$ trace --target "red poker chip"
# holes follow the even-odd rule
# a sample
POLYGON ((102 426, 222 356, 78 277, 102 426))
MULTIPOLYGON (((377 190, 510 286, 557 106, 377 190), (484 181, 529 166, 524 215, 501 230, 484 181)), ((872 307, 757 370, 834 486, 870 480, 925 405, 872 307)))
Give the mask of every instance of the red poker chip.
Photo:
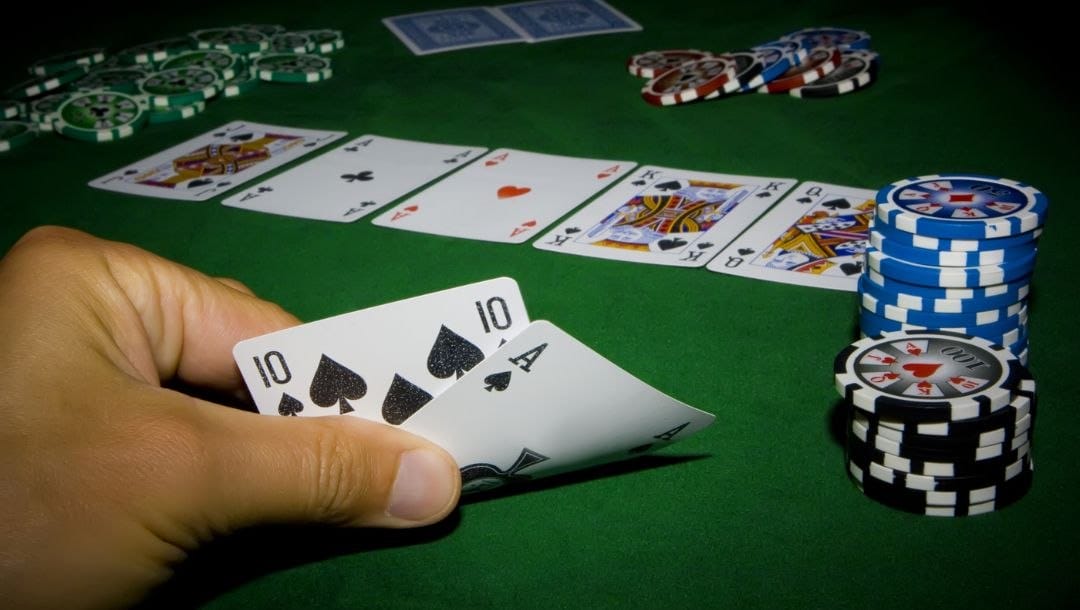
POLYGON ((641 89, 641 95, 646 102, 659 106, 665 106, 689 103, 717 91, 739 88, 739 82, 736 78, 736 65, 730 58, 716 57, 708 57, 687 62, 652 79, 641 89))
POLYGON ((804 62, 797 66, 793 66, 788 70, 772 81, 763 85, 756 90, 760 93, 783 93, 795 88, 805 86, 834 71, 842 62, 842 54, 839 48, 833 47, 816 47, 808 55, 804 62))
POLYGON ((627 69, 633 75, 651 79, 686 62, 707 58, 712 56, 711 52, 692 49, 672 49, 649 51, 631 56, 627 61, 627 69))

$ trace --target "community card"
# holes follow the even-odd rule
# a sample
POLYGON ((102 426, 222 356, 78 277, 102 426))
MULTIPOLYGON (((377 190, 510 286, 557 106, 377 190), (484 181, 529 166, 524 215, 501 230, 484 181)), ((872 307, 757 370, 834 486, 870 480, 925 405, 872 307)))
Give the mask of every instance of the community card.
POLYGON ((422 55, 465 48, 526 41, 525 35, 503 16, 489 7, 476 6, 407 14, 382 19, 383 23, 416 55, 422 55))
POLYGON ((641 26, 617 10, 601 0, 540 0, 542 1, 524 2, 498 6, 496 10, 504 15, 525 33, 529 42, 535 42, 562 38, 643 30, 641 26))
POLYGON ((324 319, 239 342, 233 349, 234 358, 260 413, 290 416, 309 416, 350 414, 399 426, 487 356, 529 324, 527 313, 517 283, 509 278, 498 278, 324 319))
POLYGON ((364 135, 340 147, 224 200, 224 205, 268 213, 336 222, 352 222, 370 213, 445 174, 463 166, 484 152, 485 148, 429 143, 391 138, 375 135, 364 135))
POLYGON ((235 121, 89 182, 90 187, 144 196, 195 201, 203 201, 234 188, 345 136, 345 132, 301 129, 240 121, 235 121))
POLYGON ((815 182, 803 182, 757 223, 727 247, 708 265, 708 269, 723 273, 784 283, 855 292, 864 266, 863 261, 869 238, 869 226, 873 218, 875 206, 875 191, 815 182))
POLYGON ((541 249, 594 257, 673 266, 701 267, 795 185, 795 179, 730 175, 648 166, 644 166, 536 241, 533 246, 541 249))
POLYGON ((684 404, 641 381, 547 321, 535 321, 410 419, 405 429, 430 439, 447 450, 457 460, 463 476, 463 491, 475 491, 621 459, 633 457, 683 439, 711 424, 715 416, 684 404))
POLYGON ((493 151, 467 167, 430 187, 398 203, 373 221, 377 225, 420 232, 498 242, 519 243, 525 241, 590 197, 611 184, 635 166, 634 162, 579 158, 544 154, 503 148, 493 151))

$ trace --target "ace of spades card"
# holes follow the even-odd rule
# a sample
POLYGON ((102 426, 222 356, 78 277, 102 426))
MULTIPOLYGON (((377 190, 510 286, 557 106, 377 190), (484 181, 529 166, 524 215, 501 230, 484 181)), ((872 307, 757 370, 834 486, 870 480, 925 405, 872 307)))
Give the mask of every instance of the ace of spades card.
POLYGON ((239 342, 232 353, 260 413, 293 416, 312 416, 350 414, 399 426, 530 322, 517 283, 509 278, 498 278, 324 319, 239 342))
POLYGON ((650 166, 640 168, 535 242, 534 246, 541 249, 594 257, 673 266, 698 267, 705 265, 711 258, 763 213, 796 183, 794 179, 728 175, 650 166))
POLYGON ((234 121, 94 180, 88 184, 95 188, 144 196, 192 201, 203 201, 234 188, 282 165, 316 150, 344 136, 345 132, 301 129, 240 121, 234 121))
POLYGON ((863 258, 869 242, 869 229, 875 210, 875 191, 818 182, 803 182, 757 223, 727 247, 708 265, 708 269, 722 273, 784 283, 855 292, 864 267, 863 258))

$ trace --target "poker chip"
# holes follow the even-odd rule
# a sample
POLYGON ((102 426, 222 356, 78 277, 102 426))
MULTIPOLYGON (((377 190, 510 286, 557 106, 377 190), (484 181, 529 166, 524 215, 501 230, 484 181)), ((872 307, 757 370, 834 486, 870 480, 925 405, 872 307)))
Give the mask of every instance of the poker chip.
POLYGON ((331 78, 333 74, 330 59, 318 55, 282 53, 263 56, 254 62, 253 68, 260 80, 287 83, 311 83, 323 81, 331 78))
POLYGON ((818 47, 810 51, 801 63, 793 66, 772 80, 758 88, 758 93, 780 93, 815 82, 822 77, 832 73, 842 62, 840 50, 834 47, 818 47))
POLYGON ((967 240, 935 238, 899 230, 883 222, 877 222, 873 230, 894 243, 923 250, 957 252, 974 252, 1004 250, 1026 246, 1034 246, 1034 242, 1042 233, 1042 227, 1032 231, 1013 236, 984 239, 967 240))
MULTIPOLYGON (((902 420, 887 418, 877 418, 876 423, 880 428, 898 431, 907 436, 932 438, 953 436, 960 437, 982 436, 989 431, 1004 428, 1013 428, 1014 433, 1029 431, 1036 415, 1037 405, 1034 393, 1022 387, 1014 395, 1012 400, 1007 407, 984 417, 952 422, 929 422, 907 423, 902 420)), ((1007 438, 1002 438, 999 442, 1005 442, 1007 438)), ((992 441, 984 444, 995 444, 992 441)))
POLYGON ((315 46, 315 52, 322 54, 330 54, 345 47, 345 40, 341 31, 329 29, 316 29, 314 30, 303 30, 294 33, 305 36, 310 39, 315 46))
POLYGON ((138 98, 124 93, 101 91, 75 94, 61 104, 53 124, 57 132, 71 138, 93 142, 106 142, 129 137, 144 126, 148 117, 138 98))
POLYGON ((737 51, 723 54, 719 56, 730 61, 735 67, 734 85, 730 87, 724 87, 713 91, 702 98, 705 100, 713 100, 738 91, 745 91, 763 81, 761 75, 765 66, 763 56, 755 51, 737 51))
POLYGON ((977 288, 940 288, 917 285, 886 277, 871 269, 864 273, 860 289, 889 304, 908 309, 944 313, 967 313, 1007 307, 1028 297, 1030 290, 1030 278, 1021 278, 1012 282, 977 288))
POLYGON ((104 61, 106 57, 104 48, 93 48, 69 52, 43 59, 33 63, 28 68, 29 73, 36 76, 48 76, 69 71, 76 68, 88 68, 104 61))
POLYGON ((1034 241, 1029 241, 1022 245, 998 250, 953 251, 922 248, 906 245, 901 241, 886 237, 879 229, 883 225, 879 225, 869 233, 871 246, 886 255, 902 260, 922 265, 945 267, 967 267, 993 265, 1000 265, 1034 256, 1036 252, 1036 245, 1034 241))
POLYGON ((737 76, 735 61, 729 57, 708 57, 687 62, 652 79, 641 89, 641 96, 646 102, 658 106, 685 104, 705 97, 719 91, 730 93, 738 90, 740 85, 737 76))
POLYGON ((190 38, 182 37, 177 37, 154 41, 133 46, 122 51, 117 55, 128 64, 141 65, 152 65, 195 48, 195 44, 190 38))
POLYGON ((7 152, 15 148, 25 145, 37 137, 37 131, 34 124, 22 121, 2 120, 0 123, 0 153, 7 152))
POLYGON ((870 269, 886 277, 901 278, 909 283, 931 287, 952 288, 968 288, 983 287, 1005 283, 1030 275, 1033 270, 1036 258, 1034 249, 1016 259, 1011 259, 1000 264, 965 267, 949 267, 926 265, 908 262, 902 259, 887 255, 873 247, 867 247, 866 252, 866 261, 870 269))
MULTIPOLYGON (((865 427, 868 434, 878 436, 906 446, 950 452, 960 449, 973 449, 1009 443, 1030 431, 1033 417, 1029 414, 1017 420, 1006 421, 1000 426, 983 428, 970 434, 932 435, 925 435, 904 430, 902 422, 899 429, 855 412, 855 420, 865 427)), ((1008 414, 1007 409, 1000 412, 1008 414)))
POLYGON ((740 86, 740 90, 745 92, 755 90, 785 73, 794 65, 792 58, 782 48, 763 46, 752 50, 758 55, 762 65, 760 73, 740 86))
POLYGON ((19 116, 23 113, 23 103, 13 100, 0 100, 0 114, 3 120, 13 119, 19 116))
POLYGON ((1027 340, 1027 311, 1023 308, 1020 313, 1000 323, 980 325, 946 327, 938 324, 926 325, 893 321, 878 315, 864 308, 860 308, 859 313, 860 330, 868 337, 879 337, 898 331, 943 331, 963 334, 978 337, 1011 350, 1012 346, 1027 340))
POLYGON ((286 28, 284 26, 276 24, 243 24, 235 27, 243 29, 254 30, 269 38, 281 33, 286 32, 286 28))
POLYGON ((859 278, 860 300, 862 307, 873 313, 891 320, 915 324, 934 325, 939 324, 943 327, 960 326, 976 326, 997 323, 1017 315, 1027 304, 1026 300, 1017 302, 1007 307, 973 312, 944 313, 936 312, 927 312, 905 308, 890 304, 875 297, 873 292, 869 292, 862 288, 866 278, 859 278))
POLYGON ((65 86, 83 77, 86 73, 86 67, 79 66, 67 71, 47 76, 36 76, 15 85, 8 89, 4 95, 9 98, 13 98, 17 100, 28 100, 65 86))
POLYGON ((191 67, 201 68, 212 71, 222 80, 230 80, 236 77, 244 68, 244 60, 238 55, 225 51, 211 49, 190 51, 177 55, 162 62, 159 66, 159 71, 191 67))
POLYGON ((866 32, 852 29, 835 27, 818 27, 798 30, 781 36, 780 41, 796 41, 808 48, 823 47, 836 47, 843 51, 870 48, 871 36, 866 32))
POLYGON ((626 65, 629 73, 635 76, 651 79, 656 77, 665 72, 688 62, 708 58, 713 56, 711 52, 692 49, 671 49, 669 50, 658 50, 632 55, 627 61, 626 65))
POLYGON ((866 477, 856 468, 850 468, 851 475, 859 484, 859 489, 868 497, 884 505, 904 511, 931 516, 954 517, 979 515, 1000 510, 1017 502, 1025 496, 1032 484, 1032 469, 1026 469, 1013 479, 998 485, 944 492, 913 490, 879 481, 871 477, 866 477))
POLYGON ((1010 179, 970 174, 939 174, 906 179, 895 182, 881 189, 876 196, 877 205, 876 220, 899 230, 924 236, 950 239, 981 240, 1015 236, 1034 231, 1043 225, 1048 207, 1048 200, 1043 193, 1031 186, 1010 179))
POLYGON ((191 104, 163 109, 152 109, 148 114, 148 122, 151 124, 159 124, 179 121, 191 118, 205 111, 206 107, 206 101, 198 101, 191 104))
POLYGON ((896 455, 876 448, 859 439, 857 435, 849 430, 846 449, 847 459, 862 463, 873 462, 894 471, 923 476, 946 477, 971 476, 985 476, 1001 471, 1030 454, 1031 448, 1030 437, 1028 443, 997 457, 980 460, 960 461, 948 461, 939 456, 928 459, 912 458, 896 455))
POLYGON ((59 107, 72 95, 68 93, 56 93, 40 97, 29 103, 26 110, 26 115, 29 120, 38 126, 39 131, 54 131, 53 122, 56 118, 59 107))
POLYGON ((283 53, 306 54, 314 53, 316 50, 316 44, 310 37, 296 32, 282 32, 271 36, 269 53, 283 53))
POLYGON ((873 83, 877 76, 877 65, 876 54, 863 51, 849 51, 842 53, 840 65, 828 74, 802 86, 793 88, 788 91, 789 95, 800 98, 814 98, 831 97, 848 94, 866 87, 873 83))
POLYGON ((269 49, 270 43, 269 38, 258 30, 235 27, 228 27, 226 28, 213 28, 193 31, 189 35, 195 42, 198 49, 212 49, 226 51, 236 54, 246 54, 256 52, 265 52, 269 49))
POLYGON ((208 69, 195 67, 185 67, 165 70, 153 73, 140 83, 140 91, 147 96, 150 106, 157 108, 165 108, 190 105, 198 101, 204 101, 216 95, 219 87, 219 79, 216 73, 208 69))
POLYGON ((260 81, 257 77, 253 68, 248 67, 241 71, 237 76, 230 80, 225 81, 222 85, 220 93, 223 98, 234 98, 249 92, 257 86, 260 81))
POLYGON ((96 70, 90 72, 72 84, 72 88, 81 91, 106 90, 132 94, 138 92, 139 82, 146 78, 147 72, 139 68, 127 67, 96 70))
POLYGON ((799 66, 806 60, 810 51, 797 42, 793 41, 782 41, 778 40, 751 47, 754 51, 767 51, 771 49, 777 49, 787 57, 790 61, 791 66, 799 66))

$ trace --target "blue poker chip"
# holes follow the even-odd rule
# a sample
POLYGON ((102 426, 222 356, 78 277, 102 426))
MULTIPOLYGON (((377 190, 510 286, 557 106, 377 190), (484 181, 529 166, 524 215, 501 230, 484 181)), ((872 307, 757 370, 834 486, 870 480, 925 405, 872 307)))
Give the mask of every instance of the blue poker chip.
POLYGON ((870 48, 871 37, 867 32, 846 28, 830 27, 803 28, 780 37, 780 41, 795 41, 809 49, 821 46, 836 47, 844 51, 870 48))
POLYGON ((761 72, 752 78, 744 82, 741 81, 740 91, 751 92, 782 75, 794 65, 792 58, 781 48, 763 45, 752 49, 759 55, 762 66, 761 72))
POLYGON ((858 283, 862 307, 878 315, 894 321, 933 327, 958 327, 979 326, 1002 322, 1018 314, 1026 307, 1027 301, 1023 300, 1006 307, 980 311, 951 313, 929 312, 904 308, 879 299, 871 292, 864 291, 865 278, 860 278, 858 283))
POLYGON ((1025 245, 999 250, 988 250, 968 252, 958 252, 943 250, 932 250, 904 245, 902 242, 888 238, 878 230, 870 230, 870 245, 888 256, 916 264, 940 267, 970 267, 1005 264, 1035 255, 1037 242, 1031 241, 1025 245))
POLYGON ((1048 203, 1046 196, 1034 187, 1010 179, 970 174, 941 174, 911 178, 895 182, 883 188, 877 193, 876 223, 883 223, 905 232, 932 237, 970 240, 991 239, 1019 235, 1034 231, 1044 224, 1048 203))
POLYGON ((997 251, 1031 245, 1043 233, 1041 228, 1014 236, 991 239, 959 240, 929 237, 902 231, 882 222, 874 222, 872 228, 890 241, 909 247, 937 251, 964 252, 997 251))
POLYGON ((863 276, 860 290, 872 294, 875 298, 892 305, 914 310, 947 313, 976 312, 1006 307, 1026 298, 1030 291, 1030 277, 1024 277, 1009 283, 977 288, 940 288, 915 285, 884 276, 870 268, 863 276))
POLYGON ((909 262, 887 255, 873 247, 867 247, 866 252, 866 262, 869 268, 883 275, 911 283, 930 287, 953 288, 966 288, 983 287, 1010 282, 1019 278, 1030 275, 1034 268, 1036 256, 1034 251, 1023 257, 1003 264, 968 267, 947 267, 924 265, 909 262))
POLYGON ((777 49, 789 58, 791 66, 799 66, 806 60, 811 50, 802 46, 798 41, 785 41, 777 40, 752 47, 753 50, 763 52, 773 49, 777 49))
POLYGON ((980 326, 960 327, 942 327, 903 323, 886 319, 860 307, 859 315, 860 329, 866 336, 879 337, 886 333, 905 331, 941 331, 958 333, 981 338, 1001 346, 1008 346, 1026 340, 1028 334, 1027 315, 1026 308, 1021 315, 1009 319, 1016 321, 1009 324, 996 324, 980 326))

